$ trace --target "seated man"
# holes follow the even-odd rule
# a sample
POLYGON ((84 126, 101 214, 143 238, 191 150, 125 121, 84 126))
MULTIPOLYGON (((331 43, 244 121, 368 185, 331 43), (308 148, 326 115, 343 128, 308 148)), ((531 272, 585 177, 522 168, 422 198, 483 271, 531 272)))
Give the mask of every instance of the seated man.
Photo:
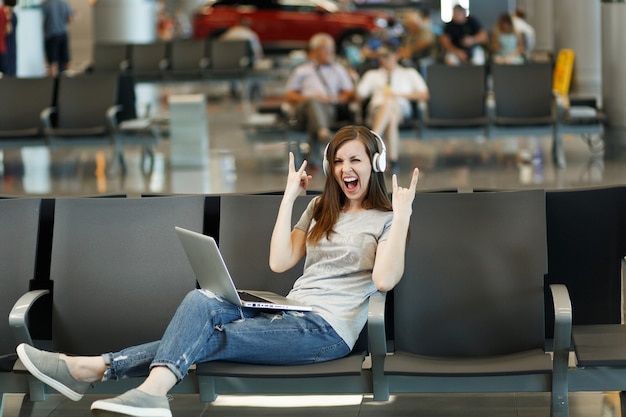
POLYGON ((457 4, 453 9, 452 20, 444 26, 444 33, 440 36, 441 45, 445 52, 444 60, 447 65, 457 65, 466 63, 470 63, 476 65, 484 65, 486 60, 484 46, 488 40, 487 32, 476 18, 467 15, 467 11, 461 6, 457 4))
POLYGON ((435 45, 435 37, 431 27, 427 23, 419 12, 410 12, 404 18, 404 24, 405 32, 402 38, 402 46, 398 51, 402 60, 414 66, 419 63, 420 59, 432 56, 435 45))
MULTIPOLYGON (((337 118, 339 108, 345 105, 354 98, 354 87, 352 79, 344 67, 334 61, 335 55, 335 41, 330 35, 323 33, 318 33, 309 40, 309 60, 296 68, 287 80, 285 100, 293 107, 298 124, 308 132, 311 147, 316 148, 321 143, 328 141, 331 136, 330 127, 337 118)), ((318 157, 321 158, 321 153, 316 152, 311 155, 313 163, 317 162, 318 157)))

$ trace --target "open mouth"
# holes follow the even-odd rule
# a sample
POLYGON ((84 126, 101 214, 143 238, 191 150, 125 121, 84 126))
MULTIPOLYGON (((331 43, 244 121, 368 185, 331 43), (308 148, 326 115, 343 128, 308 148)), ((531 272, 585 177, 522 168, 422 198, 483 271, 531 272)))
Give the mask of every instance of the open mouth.
POLYGON ((355 177, 347 177, 343 179, 345 186, 348 191, 353 191, 357 188, 358 184, 358 179, 355 177))

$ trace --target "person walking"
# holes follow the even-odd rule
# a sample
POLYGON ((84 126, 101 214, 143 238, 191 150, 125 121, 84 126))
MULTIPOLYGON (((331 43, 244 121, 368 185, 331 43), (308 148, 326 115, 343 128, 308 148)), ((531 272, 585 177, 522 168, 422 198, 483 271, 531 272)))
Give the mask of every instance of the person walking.
POLYGON ((70 61, 69 41, 68 26, 72 21, 74 17, 74 12, 69 5, 66 0, 44 0, 41 6, 43 15, 44 37, 45 52, 48 65, 48 75, 52 76, 56 76, 67 69, 70 61))

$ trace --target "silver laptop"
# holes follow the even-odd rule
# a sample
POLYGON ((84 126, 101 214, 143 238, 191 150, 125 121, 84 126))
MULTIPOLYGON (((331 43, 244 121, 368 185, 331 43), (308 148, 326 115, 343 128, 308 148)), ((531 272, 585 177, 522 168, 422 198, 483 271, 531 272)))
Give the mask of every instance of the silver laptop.
POLYGON ((312 307, 296 303, 286 297, 267 291, 237 290, 217 245, 212 237, 182 228, 175 227, 179 239, 195 274, 200 287, 222 296, 229 301, 236 305, 255 308, 281 310, 311 311, 312 307))

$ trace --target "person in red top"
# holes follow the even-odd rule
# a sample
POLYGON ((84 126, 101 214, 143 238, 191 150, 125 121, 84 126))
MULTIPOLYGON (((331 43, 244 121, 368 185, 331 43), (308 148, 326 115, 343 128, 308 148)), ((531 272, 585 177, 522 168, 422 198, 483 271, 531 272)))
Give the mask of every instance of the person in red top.
POLYGON ((5 65, 6 63, 6 43, 5 38, 6 34, 10 32, 10 26, 9 28, 10 23, 5 12, 4 7, 0 7, 0 72, 3 73, 6 71, 5 65))
POLYGON ((7 31, 5 34, 5 40, 6 48, 4 64, 4 76, 17 76, 17 53, 16 34, 18 19, 14 9, 17 3, 17 0, 4 0, 4 9, 7 19, 7 31))

